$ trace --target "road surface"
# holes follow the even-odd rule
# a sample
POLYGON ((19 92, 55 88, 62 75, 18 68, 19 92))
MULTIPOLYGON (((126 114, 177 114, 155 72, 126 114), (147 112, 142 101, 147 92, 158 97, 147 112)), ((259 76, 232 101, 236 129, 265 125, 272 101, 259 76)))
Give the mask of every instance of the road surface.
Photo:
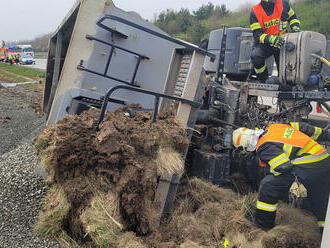
POLYGON ((24 65, 25 67, 37 69, 44 71, 46 71, 47 63, 47 59, 35 59, 35 64, 31 65, 24 65))

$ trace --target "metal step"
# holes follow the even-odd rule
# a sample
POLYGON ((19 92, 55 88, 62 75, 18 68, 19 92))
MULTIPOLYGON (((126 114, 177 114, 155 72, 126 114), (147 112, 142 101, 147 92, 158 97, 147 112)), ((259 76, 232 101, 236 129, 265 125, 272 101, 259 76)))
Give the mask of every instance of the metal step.
POLYGON ((176 81, 174 92, 174 96, 178 97, 182 97, 184 92, 184 89, 186 85, 187 77, 191 63, 192 59, 192 54, 185 54, 182 58, 179 71, 178 77, 176 81))

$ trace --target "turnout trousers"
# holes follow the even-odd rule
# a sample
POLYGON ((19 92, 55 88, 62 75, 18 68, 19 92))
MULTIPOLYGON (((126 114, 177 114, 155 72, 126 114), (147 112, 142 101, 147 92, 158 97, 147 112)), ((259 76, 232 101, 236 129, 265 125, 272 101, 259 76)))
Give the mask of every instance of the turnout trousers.
POLYGON ((257 44, 253 47, 251 56, 251 60, 254 66, 254 69, 256 73, 257 77, 261 82, 265 82, 268 77, 268 72, 266 63, 266 59, 273 55, 274 56, 277 67, 279 70, 279 64, 280 50, 277 48, 272 47, 266 44, 259 44, 261 43, 257 44))
POLYGON ((330 157, 329 157, 321 161, 309 164, 299 165, 295 165, 293 169, 290 173, 275 176, 272 174, 267 175, 261 182, 259 189, 257 208, 255 218, 256 223, 266 229, 274 228, 277 206, 277 204, 280 199, 287 199, 288 193, 291 186, 297 177, 300 183, 304 185, 307 190, 309 204, 314 215, 316 216, 319 227, 322 229, 324 225, 327 209, 330 190, 330 157))

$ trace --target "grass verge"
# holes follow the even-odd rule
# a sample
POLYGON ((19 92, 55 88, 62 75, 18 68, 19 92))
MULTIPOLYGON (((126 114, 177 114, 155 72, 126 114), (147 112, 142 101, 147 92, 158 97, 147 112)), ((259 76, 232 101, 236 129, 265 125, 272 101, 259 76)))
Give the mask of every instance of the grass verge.
POLYGON ((33 78, 44 78, 46 73, 35 69, 23 67, 23 66, 12 65, 1 63, 0 64, 0 69, 4 70, 8 72, 16 74, 19 76, 21 76, 33 78))
POLYGON ((28 81, 26 79, 21 77, 18 75, 11 74, 4 71, 1 71, 0 74, 0 81, 6 82, 9 83, 17 83, 24 82, 28 81))

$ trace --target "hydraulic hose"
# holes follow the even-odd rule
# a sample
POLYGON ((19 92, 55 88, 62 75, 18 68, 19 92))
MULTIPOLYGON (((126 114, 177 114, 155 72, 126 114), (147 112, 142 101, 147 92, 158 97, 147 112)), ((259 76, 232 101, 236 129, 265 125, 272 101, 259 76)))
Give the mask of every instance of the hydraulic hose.
POLYGON ((330 63, 327 59, 316 54, 312 54, 312 56, 319 59, 329 67, 330 67, 330 63))

